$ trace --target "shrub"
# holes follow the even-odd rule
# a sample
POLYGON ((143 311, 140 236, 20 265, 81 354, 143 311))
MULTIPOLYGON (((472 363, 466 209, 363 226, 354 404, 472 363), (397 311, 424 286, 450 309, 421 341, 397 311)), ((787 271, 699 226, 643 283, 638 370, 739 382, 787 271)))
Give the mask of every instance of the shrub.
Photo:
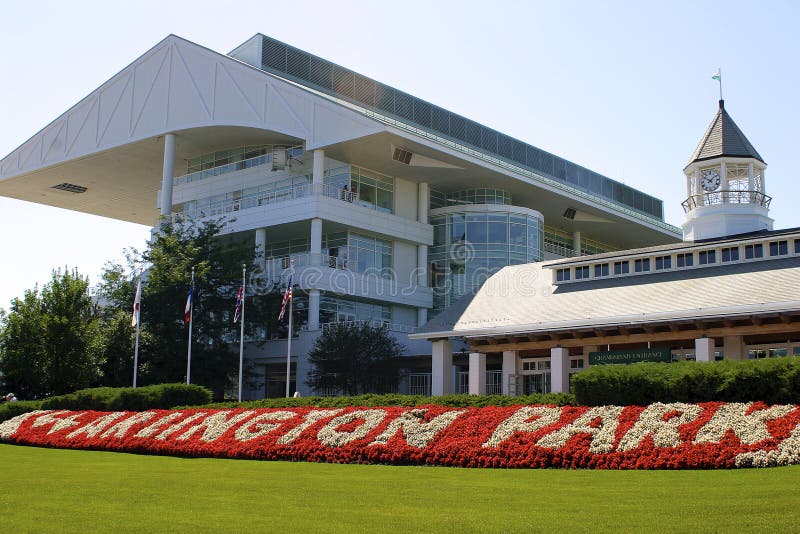
POLYGON ((208 404, 211 400, 211 392, 202 386, 182 384, 161 384, 134 388, 116 388, 104 387, 81 390, 68 394, 46 399, 41 402, 42 409, 94 410, 102 411, 139 411, 151 409, 168 409, 178 405, 197 405, 208 404))
POLYGON ((595 366, 573 376, 572 384, 577 404, 594 406, 607 404, 624 405, 646 405, 655 402, 688 402, 692 403, 713 401, 732 402, 762 401, 771 404, 800 402, 800 358, 777 358, 773 359, 737 361, 730 360, 705 364, 696 362, 650 363, 639 363, 627 365, 601 365, 595 366))

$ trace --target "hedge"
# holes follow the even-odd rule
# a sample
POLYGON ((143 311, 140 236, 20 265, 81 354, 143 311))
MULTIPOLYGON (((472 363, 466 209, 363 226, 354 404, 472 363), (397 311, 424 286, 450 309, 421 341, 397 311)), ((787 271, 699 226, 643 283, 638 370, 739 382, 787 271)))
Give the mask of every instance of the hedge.
POLYGON ((639 363, 627 365, 598 365, 572 376, 572 387, 578 404, 592 406, 613 404, 618 405, 645 405, 657 402, 683 402, 692 403, 716 401, 723 402, 739 402, 762 401, 768 404, 800 403, 800 358, 787 357, 756 360, 708 362, 639 363))
POLYGON ((35 401, 27 401, 7 402, 0 404, 0 422, 20 414, 36 410, 66 409, 72 410, 121 411, 140 411, 154 409, 167 409, 180 405, 203 405, 211 402, 211 392, 203 386, 179 384, 163 384, 139 387, 118 388, 104 387, 86 389, 63 395, 35 401))
POLYGON ((339 408, 354 406, 374 407, 379 406, 406 406, 411 407, 423 405, 433 405, 455 407, 475 407, 525 405, 539 405, 544 404, 562 406, 575 405, 575 399, 574 395, 562 393, 551 393, 520 396, 458 394, 432 397, 420 395, 392 394, 366 394, 355 396, 319 397, 315 396, 295 398, 271 398, 252 401, 215 403, 207 406, 209 408, 230 408, 234 407, 251 408, 281 408, 304 407, 339 408))

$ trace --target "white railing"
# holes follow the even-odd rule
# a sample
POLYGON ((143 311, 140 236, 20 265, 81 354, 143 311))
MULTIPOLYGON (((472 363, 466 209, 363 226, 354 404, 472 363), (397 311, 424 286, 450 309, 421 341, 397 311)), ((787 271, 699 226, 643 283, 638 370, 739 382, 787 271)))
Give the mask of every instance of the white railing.
POLYGON ((572 257, 576 255, 574 250, 572 248, 562 245, 550 242, 543 242, 543 251, 548 252, 555 254, 565 257, 572 257))
POLYGON ((306 183, 274 191, 251 195, 242 198, 219 202, 203 208, 172 214, 172 222, 177 223, 187 220, 193 220, 232 214, 242 210, 262 207, 308 197, 315 195, 320 195, 341 200, 345 202, 354 202, 358 200, 358 195, 335 186, 324 184, 315 185, 310 183, 306 183))
POLYGON ((432 377, 431 373, 412 373, 408 375, 409 380, 408 393, 414 395, 418 395, 431 396, 431 387, 432 377))
POLYGON ((761 192, 755 191, 719 190, 690 196, 682 204, 686 213, 699 206, 706 206, 724 204, 752 204, 768 208, 773 198, 761 192))
MULTIPOLYGON (((492 370, 487 370, 485 374, 486 384, 486 395, 497 394, 502 394, 502 371, 492 370)), ((469 371, 458 371, 456 374, 456 394, 469 394, 469 371)))
MULTIPOLYGON (((269 153, 251 158, 199 171, 174 178, 173 185, 180 185, 197 181, 263 165, 273 162, 274 149, 279 148, 287 151, 287 159, 294 157, 302 153, 302 146, 296 146, 292 147, 274 147, 269 153)), ((272 169, 276 171, 281 169, 272 169)))
MULTIPOLYGON (((361 326, 365 324, 378 328, 385 328, 390 331, 404 333, 415 333, 418 327, 385 321, 373 319, 371 320, 363 320, 343 321, 323 323, 320 324, 320 328, 323 332, 331 328, 342 325, 347 326, 361 326)), ((307 325, 304 325, 304 329, 307 329, 307 325)))

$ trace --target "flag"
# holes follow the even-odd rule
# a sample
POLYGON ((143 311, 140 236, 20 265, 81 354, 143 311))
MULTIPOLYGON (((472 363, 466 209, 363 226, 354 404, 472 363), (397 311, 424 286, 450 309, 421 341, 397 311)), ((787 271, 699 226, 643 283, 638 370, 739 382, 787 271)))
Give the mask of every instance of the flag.
POLYGON ((133 311, 131 325, 133 328, 137 325, 139 318, 140 311, 141 293, 141 279, 137 283, 137 288, 133 305, 133 311))
POLYGON ((193 303, 193 292, 194 288, 193 285, 190 288, 187 300, 185 307, 185 322, 188 323, 190 322, 193 303))
POLYGON ((239 289, 237 293, 236 300, 236 305, 233 320, 234 323, 238 322, 241 315, 243 305, 244 297, 244 286, 242 285, 239 289))
POLYGON ((278 319, 280 321, 283 317, 285 313, 287 306, 292 298, 292 275, 290 274, 287 285, 287 288, 284 295, 278 319))
POLYGON ((719 80, 721 79, 721 75, 719 71, 719 69, 717 72, 712 75, 712 79, 715 80, 719 80))

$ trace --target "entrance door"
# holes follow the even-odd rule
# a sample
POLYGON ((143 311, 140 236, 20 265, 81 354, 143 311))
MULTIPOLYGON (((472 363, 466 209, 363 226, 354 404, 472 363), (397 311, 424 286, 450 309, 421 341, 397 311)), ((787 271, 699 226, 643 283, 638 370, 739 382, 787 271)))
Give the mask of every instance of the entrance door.
POLYGON ((551 383, 550 358, 542 358, 540 359, 522 360, 522 369, 521 374, 523 377, 523 394, 551 393, 551 383))

